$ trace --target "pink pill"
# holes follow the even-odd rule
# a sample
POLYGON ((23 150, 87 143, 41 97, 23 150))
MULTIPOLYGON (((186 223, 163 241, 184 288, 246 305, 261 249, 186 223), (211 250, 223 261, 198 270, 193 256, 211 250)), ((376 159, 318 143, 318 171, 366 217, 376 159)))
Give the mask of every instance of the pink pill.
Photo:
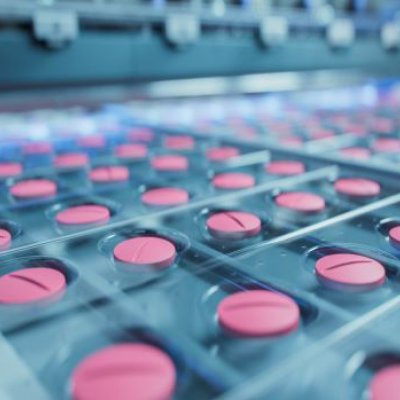
POLYGON ((33 143, 28 143, 23 146, 22 150, 24 154, 29 155, 49 154, 53 151, 53 147, 51 143, 49 142, 31 142, 33 143))
POLYGON ((142 202, 148 205, 157 206, 167 206, 178 205, 188 203, 190 199, 190 195, 186 190, 178 188, 170 187, 159 188, 151 189, 145 192, 141 197, 142 202))
POLYGON ((339 253, 328 255, 321 258, 316 262, 315 271, 321 283, 334 289, 346 291, 356 291, 371 290, 384 284, 386 275, 384 267, 377 261, 368 257, 358 255, 349 253, 339 253))
POLYGON ((151 142, 154 138, 155 136, 153 131, 151 129, 147 128, 134 128, 128 133, 127 137, 132 141, 149 142, 151 142))
POLYGON ((368 134, 368 129, 364 126, 366 125, 362 124, 349 123, 344 127, 345 131, 345 133, 349 133, 354 135, 357 136, 364 136, 368 134))
POLYGON ((106 144, 106 141, 104 136, 100 135, 92 134, 94 135, 89 135, 81 137, 78 141, 78 144, 82 147, 86 148, 99 149, 104 148, 106 144))
POLYGON ((292 161, 283 160, 279 161, 273 161, 266 165, 265 169, 268 174, 288 176, 301 174, 305 172, 305 166, 303 162, 297 161, 292 161))
POLYGON ((66 279, 63 273, 57 270, 50 268, 41 268, 28 268, 9 273, 0 277, 0 303, 7 304, 25 304, 53 298, 60 296, 66 287, 66 279))
POLYGON ((259 217, 250 213, 238 211, 226 211, 224 212, 219 212, 212 215, 208 218, 206 223, 208 231, 215 237, 223 239, 240 239, 257 235, 261 230, 261 221, 259 217))
POLYGON ((335 136, 335 132, 330 130, 319 128, 321 129, 314 129, 310 132, 310 136, 314 139, 316 140, 327 139, 331 138, 335 136))
POLYGON ((373 197, 379 195, 381 190, 379 183, 375 181, 369 179, 357 178, 342 178, 335 181, 334 185, 335 191, 343 195, 360 198, 364 198, 373 197))
POLYGON ((297 303, 287 296, 279 293, 262 290, 249 290, 251 291, 239 292, 228 296, 219 304, 217 313, 219 323, 224 329, 233 334, 245 337, 264 337, 281 336, 290 333, 298 328, 300 321, 300 311, 297 303))
POLYGON ((195 145, 195 141, 193 137, 189 136, 167 136, 165 140, 165 147, 172 150, 191 150, 193 149, 195 145))
POLYGON ((184 171, 188 169, 189 165, 188 159, 186 157, 177 155, 161 155, 155 157, 151 160, 151 164, 154 169, 160 171, 184 171))
POLYGON ((108 400, 112 399, 119 400, 168 400, 172 398, 176 387, 176 371, 174 363, 168 355, 157 347, 141 343, 122 343, 107 347, 90 355, 79 364, 73 373, 71 383, 73 400, 108 400))
POLYGON ((93 182, 100 183, 108 183, 126 181, 129 179, 129 171, 127 167, 121 166, 103 166, 105 167, 100 167, 93 169, 90 173, 90 178, 93 182))
POLYGON ((11 244, 12 240, 12 236, 10 232, 7 230, 3 228, 0 228, 0 250, 4 250, 9 248, 11 244))
POLYGON ((207 154, 206 152, 207 157, 210 161, 219 162, 227 161, 227 160, 231 159, 240 155, 240 153, 239 148, 226 146, 227 147, 216 147, 208 149, 207 154))
POLYGON ((351 158, 363 160, 369 159, 371 156, 371 152, 368 148, 360 147, 349 147, 341 150, 340 153, 345 156, 349 158, 351 158))
POLYGON ((68 225, 90 224, 97 223, 105 223, 109 221, 111 215, 109 210, 107 207, 99 205, 81 205, 68 208, 61 211, 56 215, 56 221, 61 224, 68 225))
POLYGON ((288 135, 283 137, 282 138, 280 141, 282 144, 287 146, 294 147, 301 147, 304 141, 302 137, 292 135, 288 135))
POLYGON ((369 384, 368 390, 369 394, 368 399, 373 400, 398 400, 400 391, 400 364, 393 364, 378 371, 371 380, 369 384))
POLYGON ((237 173, 234 172, 230 173, 222 173, 215 176, 212 181, 214 187, 220 189, 230 190, 241 189, 249 188, 255 186, 255 179, 252 175, 244 173, 237 173))
POLYGON ((117 157, 125 159, 131 159, 133 160, 142 159, 146 157, 148 153, 148 149, 146 145, 142 144, 121 144, 123 145, 119 145, 116 149, 116 153, 117 157))
POLYGON ((147 266, 159 269, 163 269, 169 267, 174 263, 176 256, 176 249, 173 243, 160 237, 152 236, 140 236, 134 238, 128 239, 118 244, 114 250, 114 256, 119 261, 137 266, 147 266))
POLYGON ((84 153, 66 153, 68 154, 63 154, 56 157, 55 162, 55 166, 59 168, 72 169, 80 168, 85 166, 89 164, 89 160, 88 156, 84 153))
POLYGON ((17 176, 21 174, 23 170, 23 168, 21 164, 16 162, 4 162, 0 163, 0 178, 5 178, 17 176))
POLYGON ((320 212, 324 210, 326 206, 325 200, 320 196, 312 193, 304 192, 298 191, 300 192, 289 192, 283 193, 279 195, 275 198, 275 203, 280 207, 286 208, 293 211, 304 213, 316 213, 320 212))
POLYGON ((389 239, 395 244, 399 246, 400 246, 400 225, 399 225, 390 229, 388 235, 389 235, 389 239))
POLYGON ((396 153, 400 152, 400 139, 388 138, 380 138, 382 139, 377 139, 372 146, 374 150, 378 152, 389 153, 396 153))
POLYGON ((57 187, 56 183, 50 180, 44 179, 30 179, 28 180, 24 180, 16 183, 11 187, 10 191, 13 196, 17 198, 25 199, 34 198, 39 198, 50 197, 56 195, 57 191, 57 187))
POLYGON ((393 120, 385 118, 375 118, 372 123, 372 129, 377 132, 381 133, 386 134, 392 133, 395 129, 395 125, 393 120))

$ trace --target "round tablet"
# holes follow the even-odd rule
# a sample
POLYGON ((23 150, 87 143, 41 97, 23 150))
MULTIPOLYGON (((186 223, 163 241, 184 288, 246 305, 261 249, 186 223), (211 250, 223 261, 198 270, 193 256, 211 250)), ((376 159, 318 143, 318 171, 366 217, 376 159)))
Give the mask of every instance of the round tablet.
POLYGON ((58 223, 66 225, 92 224, 95 223, 105 223, 109 221, 111 215, 109 210, 107 207, 100 205, 80 205, 78 206, 74 206, 63 210, 58 213, 55 218, 58 223))
POLYGON ((0 303, 7 304, 24 304, 49 299, 61 294, 66 289, 66 279, 63 273, 57 270, 50 268, 43 268, 27 268, 9 273, 0 277, 0 303))
POLYGON ((377 261, 371 258, 351 253, 338 253, 325 256, 319 259, 316 263, 315 270, 320 282, 334 289, 355 291, 370 290, 380 286, 384 284, 386 275, 384 267, 377 261))
POLYGON ((399 246, 400 246, 400 225, 393 227, 388 231, 389 239, 395 244, 399 246))
POLYGON ((73 400, 108 400, 112 399, 125 400, 168 400, 173 397, 176 385, 176 369, 173 361, 168 355, 157 347, 142 343, 121 343, 107 347, 90 355, 77 366, 72 375, 71 386, 73 400))
POLYGON ((255 186, 255 179, 252 175, 245 173, 234 172, 230 173, 222 173, 214 176, 212 183, 215 188, 229 190, 242 189, 249 188, 255 186))
POLYGON ((154 169, 160 171, 183 171, 188 169, 189 163, 187 158, 183 156, 177 155, 159 155, 161 156, 156 156, 151 160, 151 164, 154 169))
POLYGON ((131 140, 133 141, 150 142, 154 139, 154 133, 151 129, 147 128, 134 128, 128 133, 127 137, 131 140))
POLYGON ((265 290, 251 290, 249 291, 239 292, 228 296, 219 304, 217 312, 219 323, 224 329, 233 334, 245 337, 262 337, 281 336, 290 333, 298 328, 300 320, 300 310, 296 302, 286 295, 265 290))
POLYGON ((49 142, 31 142, 33 143, 28 143, 23 146, 22 151, 24 154, 28 155, 32 155, 47 154, 52 152, 53 151, 53 147, 51 143, 49 142))
POLYGON ((55 166, 59 168, 64 168, 69 169, 80 168, 85 166, 89 163, 89 159, 87 155, 84 153, 66 153, 68 154, 63 154, 56 157, 55 162, 55 166))
POLYGON ((223 212, 219 212, 212 215, 208 218, 206 224, 209 231, 214 237, 225 239, 240 239, 257 235, 261 230, 261 221, 259 217, 251 213, 239 211, 225 211, 223 212))
POLYGON ((121 166, 103 166, 105 167, 100 167, 93 169, 90 173, 90 178, 93 182, 102 183, 106 183, 126 181, 129 179, 129 171, 127 167, 121 166))
POLYGON ((297 192, 287 192, 280 194, 275 198, 275 202, 278 206, 294 211, 304 213, 315 213, 320 212, 324 210, 326 206, 325 200, 320 196, 312 193, 299 191, 297 192))
POLYGON ((56 195, 57 191, 57 187, 56 183, 50 180, 44 179, 30 179, 17 182, 11 187, 10 191, 13 196, 17 198, 27 199, 32 198, 50 197, 56 195))
POLYGON ((0 165, 0 178, 6 178, 16 176, 21 174, 23 170, 23 168, 21 164, 16 162, 1 162, 0 165))
POLYGON ((382 139, 377 139, 373 144, 373 149, 378 152, 391 153, 396 153, 400 152, 400 139, 390 138, 380 138, 382 139))
POLYGON ((114 256, 119 261, 137 266, 148 266, 160 269, 166 268, 170 266, 174 263, 176 256, 176 249, 173 243, 160 237, 152 236, 139 236, 137 237, 125 240, 117 245, 114 250, 114 256))
POLYGON ((121 144, 123 145, 119 145, 116 149, 116 153, 117 157, 125 159, 142 159, 146 157, 148 153, 148 149, 146 145, 142 144, 121 144))
POLYGON ((165 147, 169 149, 178 150, 191 150, 193 149, 195 145, 195 141, 193 137, 189 136, 167 136, 165 140, 165 147))
POLYGON ((297 161, 283 160, 278 161, 273 161, 266 165, 265 168, 266 172, 270 174, 287 176, 301 174, 305 172, 305 166, 303 162, 297 161))
POLYGON ((89 135, 81 137, 78 141, 79 145, 85 148, 89 148, 98 149, 105 147, 106 143, 105 137, 101 135, 92 134, 94 135, 89 135))
POLYGON ((371 380, 368 387, 368 400, 398 400, 400 391, 400 364, 393 364, 378 371, 371 380))
POLYGON ((337 192, 343 195, 360 198, 364 198, 373 197, 379 195, 381 189, 379 183, 373 180, 360 178, 340 178, 334 182, 334 187, 337 192))
POLYGON ((7 230, 3 228, 0 228, 0 250, 4 250, 9 248, 11 244, 12 238, 12 237, 11 233, 7 230))
POLYGON ((340 153, 345 156, 351 158, 363 160, 369 159, 371 156, 371 152, 368 148, 360 147, 349 147, 341 150, 340 153))
POLYGON ((333 137, 335 136, 335 132, 331 130, 324 129, 320 128, 322 129, 316 129, 311 131, 310 134, 311 137, 316 140, 328 139, 333 137))
POLYGON ((343 128, 345 131, 345 133, 354 134, 352 135, 359 136, 364 136, 368 134, 368 130, 366 126, 363 124, 349 123, 343 128))
POLYGON ((189 193, 185 190, 180 188, 170 187, 163 187, 159 188, 151 189, 142 194, 141 198, 142 202, 148 205, 157 206, 168 206, 184 204, 189 202, 190 198, 189 193))
POLYGON ((211 161, 220 162, 226 161, 232 158, 236 157, 240 155, 240 153, 239 148, 226 146, 227 147, 216 147, 208 149, 206 154, 208 159, 211 161))
POLYGON ((395 129, 395 125, 393 120, 388 118, 386 118, 378 117, 373 120, 371 125, 373 125, 371 127, 374 131, 379 133, 388 134, 392 133, 395 129))
POLYGON ((304 141, 302 137, 293 135, 288 135, 281 138, 283 139, 280 140, 282 144, 292 147, 298 147, 302 145, 304 141))

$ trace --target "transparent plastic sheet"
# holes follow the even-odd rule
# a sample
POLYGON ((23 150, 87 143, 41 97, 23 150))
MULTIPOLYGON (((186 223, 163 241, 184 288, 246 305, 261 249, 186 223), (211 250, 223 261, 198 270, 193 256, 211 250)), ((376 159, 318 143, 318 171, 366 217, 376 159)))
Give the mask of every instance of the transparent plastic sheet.
MULTIPOLYGON (((40 159, 29 156, 29 172, 3 182, 0 227, 11 234, 12 242, 0 252, 0 277, 40 266, 58 270, 67 280, 62 296, 31 304, 2 304, 0 308, 2 363, 10 373, 0 376, 0 388, 11 398, 25 398, 28 391, 32 399, 71 398, 74 372, 91 354, 120 343, 147 344, 163 351, 172 361, 176 375, 173 398, 321 398, 334 370, 338 383, 328 396, 355 399, 363 395, 373 374, 384 365, 398 361, 399 342, 392 332, 397 329, 399 251, 395 233, 388 234, 399 222, 398 173, 389 167, 342 161, 337 163, 322 154, 313 154, 315 147, 292 150, 255 141, 251 143, 236 138, 192 135, 197 146, 185 150, 189 140, 167 140, 184 133, 166 128, 134 127, 131 120, 115 127, 106 124, 109 132, 102 137, 79 141, 66 139, 56 143, 51 156, 40 159), (234 295, 257 292, 274 294, 298 311, 298 319, 278 334, 261 337, 248 337, 227 327, 220 306, 234 295), (319 259, 338 252, 366 257, 380 264, 386 278, 359 289, 354 283, 347 291, 316 276, 315 265, 319 259), (8 193, 16 182, 32 176, 53 178, 60 189, 57 195, 40 201, 18 201, 8 193), (71 226, 57 222, 58 213, 74 207, 95 205, 107 208, 110 214, 106 221, 71 226), (162 187, 178 187, 188 192, 188 201, 178 205, 144 204, 143 193, 162 187), (381 187, 377 193, 359 197, 337 192, 335 187, 337 180, 350 179, 373 179, 381 187), (60 154, 83 150, 90 155, 88 165, 73 170, 42 168, 60 154), (214 177, 226 173, 243 173, 254 178, 255 184, 238 191, 214 187, 214 177), (310 193, 319 197, 313 210, 296 209, 297 203, 277 203, 279 195, 292 192, 310 193), (156 170, 151 162, 156 157, 170 154, 188 157, 188 169, 156 170), (292 175, 273 175, 266 169, 272 162, 289 160, 304 163, 304 172, 292 175), (143 157, 128 159, 115 156, 117 145, 135 143, 148 144, 148 153, 143 157), (127 167, 130 177, 121 180, 107 169, 100 181, 91 179, 91 170, 116 166, 127 167), (239 155, 225 160, 210 160, 209 149, 235 147, 239 155), (210 223, 210 218, 220 213, 235 226, 236 232, 210 223), (248 214, 256 217, 256 227, 247 229, 248 214), (126 251, 126 243, 140 243, 135 251, 126 251), (150 130, 155 137, 148 143, 150 130)), ((326 148, 335 141, 326 137, 309 143, 326 148)), ((315 139, 315 134, 302 129, 299 135, 305 139, 315 139)), ((218 150, 213 157, 218 158, 233 151, 218 150)), ((243 125, 247 120, 226 122, 228 126, 243 125)), ((346 144, 350 143, 344 133, 339 139, 346 144)), ((238 131, 250 133, 241 126, 238 131)), ((20 154, 20 162, 28 162, 20 154)))

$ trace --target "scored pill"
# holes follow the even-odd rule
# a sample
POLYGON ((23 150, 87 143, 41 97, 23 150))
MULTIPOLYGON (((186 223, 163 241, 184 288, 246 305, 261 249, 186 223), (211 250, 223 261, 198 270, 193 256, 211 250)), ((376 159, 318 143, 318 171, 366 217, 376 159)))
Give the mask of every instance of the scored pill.
POLYGON ((148 266, 160 269, 169 267, 174 263, 176 256, 176 249, 174 244, 168 240, 155 236, 139 236, 134 238, 128 239, 123 241, 116 246, 114 250, 114 256, 119 261, 137 266, 148 266))
POLYGON ((239 156, 240 152, 238 148, 234 147, 227 146, 225 147, 214 147, 207 150, 206 154, 208 159, 211 161, 217 162, 221 162, 226 161, 232 158, 239 156))
POLYGON ((400 152, 400 139, 390 138, 380 138, 375 141, 372 146, 374 151, 385 153, 396 153, 400 152))
POLYGON ((239 211, 226 211, 215 213, 208 218, 206 224, 208 230, 212 236, 222 239, 238 239, 255 236, 261 231, 261 221, 259 217, 251 213, 239 211))
POLYGON ((286 295, 265 290, 250 290, 232 294, 228 296, 219 304, 217 314, 219 323, 227 332, 243 337, 273 337, 285 335, 297 329, 300 322, 300 309, 296 302, 286 295))
POLYGON ((334 289, 346 291, 368 291, 383 285, 386 277, 385 269, 382 264, 372 258, 350 253, 338 253, 325 256, 321 258, 316 262, 315 269, 319 281, 324 285, 334 289))
POLYGON ((106 143, 105 137, 101 135, 93 134, 91 135, 84 136, 79 139, 78 144, 82 147, 86 148, 99 149, 105 147, 106 143))
POLYGON ((4 250, 9 248, 11 244, 12 240, 12 236, 10 232, 7 230, 3 228, 0 228, 0 250, 4 250))
POLYGON ((170 356, 157 347, 142 343, 121 343, 106 347, 88 356, 77 366, 73 372, 71 380, 72 396, 73 400, 108 400, 112 399, 121 400, 169 400, 174 396, 177 378, 175 365, 170 356))
POLYGON ((369 159, 371 156, 371 152, 368 148, 360 147, 349 147, 341 150, 340 153, 344 156, 351 158, 363 160, 369 159))
POLYGON ((0 178, 5 178, 17 176, 21 174, 23 170, 23 168, 21 164, 17 162, 1 162, 0 165, 0 178))
POLYGON ((154 139, 155 135, 153 131, 151 129, 143 127, 142 128, 136 127, 138 128, 133 128, 127 135, 128 139, 132 141, 149 142, 150 142, 154 139))
POLYGON ((116 149, 116 153, 117 157, 124 159, 142 159, 146 157, 148 153, 148 149, 146 145, 137 143, 137 144, 133 143, 131 144, 125 144, 119 145, 116 149))
POLYGON ((23 199, 34 198, 50 197, 56 195, 57 191, 57 187, 56 183, 50 180, 44 179, 28 179, 16 183, 10 188, 10 192, 14 197, 23 199))
POLYGON ((389 238, 392 242, 394 244, 398 246, 400 246, 400 225, 393 227, 389 230, 388 236, 389 234, 389 238))
POLYGON ((151 161, 152 168, 159 171, 184 171, 188 169, 189 165, 188 159, 186 157, 178 155, 161 155, 153 158, 151 161))
POLYGON ((282 160, 278 161, 273 161, 265 166, 265 171, 270 174, 277 175, 281 175, 285 176, 301 174, 305 172, 305 166, 303 162, 297 161, 289 161, 282 160))
POLYGON ((93 169, 90 173, 90 178, 93 182, 100 183, 106 183, 126 181, 129 179, 129 171, 127 167, 121 166, 103 166, 105 167, 100 167, 93 169))
POLYGON ((337 192, 343 195, 360 198, 364 198, 373 197, 379 195, 381 190, 379 183, 373 180, 361 178, 340 178, 334 182, 334 187, 337 192))
POLYGON ((180 188, 170 187, 164 187, 160 188, 150 189, 142 194, 141 199, 144 204, 151 206, 172 206, 184 204, 189 202, 190 198, 189 192, 185 190, 180 188))
POLYGON ((400 364, 393 364, 382 369, 375 374, 371 380, 368 387, 368 400, 398 400, 400 392, 400 364))
POLYGON ((234 172, 229 173, 222 173, 215 176, 212 181, 214 187, 220 189, 228 190, 243 189, 252 187, 256 184, 255 179, 252 175, 244 173, 234 172))
POLYGON ((304 213, 315 213, 320 212, 324 210, 326 206, 325 200, 321 196, 311 193, 298 191, 300 192, 287 192, 280 194, 275 198, 275 202, 278 206, 294 211, 304 213))
POLYGON ((53 150, 53 145, 49 142, 44 141, 42 142, 36 142, 28 143, 23 146, 22 151, 25 155, 39 155, 51 153, 53 150))
POLYGON ((89 163, 89 159, 87 155, 85 153, 81 153, 77 152, 79 153, 68 153, 57 156, 55 160, 55 166, 58 168, 72 169, 76 168, 80 168, 85 166, 89 163))
POLYGON ((59 212, 56 216, 56 221, 61 224, 68 225, 90 224, 95 223, 105 223, 109 221, 111 215, 109 210, 107 207, 99 205, 80 205, 67 208, 59 212))
POLYGON ((0 277, 0 303, 7 304, 26 304, 57 297, 65 290, 66 284, 66 279, 63 273, 57 270, 50 268, 41 267, 37 268, 28 268, 9 273, 0 277))
POLYGON ((182 135, 183 136, 168 136, 165 140, 165 147, 172 150, 191 150, 194 148, 195 144, 194 138, 190 136, 186 136, 182 135))

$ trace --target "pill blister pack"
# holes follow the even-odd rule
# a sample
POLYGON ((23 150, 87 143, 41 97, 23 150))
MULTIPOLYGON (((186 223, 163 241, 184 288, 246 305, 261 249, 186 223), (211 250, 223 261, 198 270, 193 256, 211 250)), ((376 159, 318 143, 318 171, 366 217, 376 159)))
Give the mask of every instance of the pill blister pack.
POLYGON ((211 112, 220 101, 226 112, 218 122, 195 119, 177 126, 167 118, 172 105, 149 102, 146 109, 138 102, 102 106, 95 110, 75 109, 45 110, 2 115, 0 162, 0 354, 0 399, 126 400, 132 399, 265 399, 333 398, 386 400, 398 398, 400 376, 400 342, 394 333, 399 326, 400 216, 399 174, 391 162, 342 157, 336 153, 358 141, 395 140, 397 133, 395 90, 382 93, 378 87, 371 101, 371 87, 354 90, 353 96, 362 95, 373 118, 365 118, 365 109, 346 111, 325 101, 333 91, 304 94, 307 122, 287 97, 271 98, 209 99, 211 112), (260 118, 255 122, 237 112, 253 104, 272 107, 279 100, 290 119, 260 118), (294 147, 274 139, 284 137, 288 122, 299 136, 309 139, 294 147), (319 98, 325 107, 311 114, 313 96, 319 98), (334 136, 317 133, 333 129, 334 136), (346 134, 349 125, 360 127, 346 134), (220 132, 207 128, 218 124, 220 132))

